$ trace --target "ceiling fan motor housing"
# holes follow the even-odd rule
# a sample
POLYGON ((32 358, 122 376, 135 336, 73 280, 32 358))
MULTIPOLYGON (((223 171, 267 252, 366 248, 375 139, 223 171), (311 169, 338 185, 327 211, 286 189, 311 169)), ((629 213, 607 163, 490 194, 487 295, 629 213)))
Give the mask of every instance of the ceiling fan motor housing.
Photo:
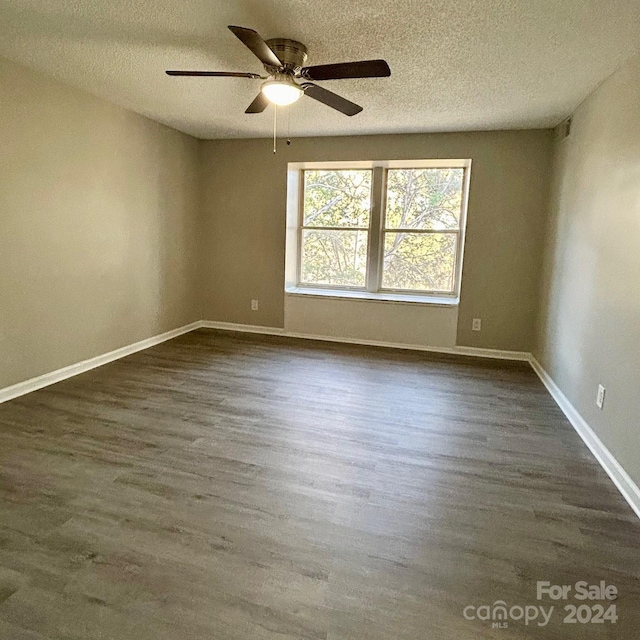
MULTIPOLYGON (((280 60, 285 68, 287 72, 298 72, 301 68, 305 66, 308 58, 308 51, 305 45, 297 41, 283 38, 275 38, 266 41, 267 44, 280 60)), ((264 67, 271 73, 278 72, 282 73, 282 69, 277 70, 266 65, 264 67)))

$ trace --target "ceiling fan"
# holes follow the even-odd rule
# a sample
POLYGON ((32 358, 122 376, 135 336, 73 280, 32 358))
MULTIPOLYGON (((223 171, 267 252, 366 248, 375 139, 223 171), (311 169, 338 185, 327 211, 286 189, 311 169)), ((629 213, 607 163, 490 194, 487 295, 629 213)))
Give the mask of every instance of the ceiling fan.
POLYGON ((348 116, 353 116, 363 111, 362 107, 309 81, 320 81, 337 79, 358 78, 387 77, 391 74, 388 64, 383 60, 371 60, 314 66, 305 66, 308 56, 306 46, 294 40, 279 38, 265 40, 254 30, 236 26, 228 26, 231 31, 262 63, 268 75, 264 76, 256 73, 209 71, 191 71, 169 70, 165 72, 171 76, 234 77, 264 80, 260 92, 245 112, 249 114, 262 113, 270 102, 281 107, 294 103, 304 94, 348 116))

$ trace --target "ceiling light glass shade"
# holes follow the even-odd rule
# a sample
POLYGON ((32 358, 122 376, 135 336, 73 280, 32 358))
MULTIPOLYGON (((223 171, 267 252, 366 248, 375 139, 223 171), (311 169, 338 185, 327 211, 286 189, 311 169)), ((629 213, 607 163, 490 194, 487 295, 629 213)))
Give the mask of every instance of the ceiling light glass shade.
POLYGON ((276 79, 265 82, 262 86, 261 90, 269 101, 279 106, 287 106, 297 101, 303 95, 303 90, 291 80, 282 80, 276 79))

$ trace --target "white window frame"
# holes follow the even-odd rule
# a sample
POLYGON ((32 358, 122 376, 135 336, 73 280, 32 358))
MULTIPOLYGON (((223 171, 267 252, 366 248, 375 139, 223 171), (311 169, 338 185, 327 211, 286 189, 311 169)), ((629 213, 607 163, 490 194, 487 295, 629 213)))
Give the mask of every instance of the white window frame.
MULTIPOLYGON (((431 159, 427 160, 410 160, 289 163, 288 170, 286 259, 285 270, 285 292, 291 295, 308 295, 326 297, 366 299, 390 302, 404 302, 429 304, 454 305, 459 303, 464 253, 471 167, 471 159, 431 159), (455 264, 453 292, 414 291, 402 289, 382 289, 382 275, 385 222, 387 178, 389 169, 422 169, 427 168, 464 168, 460 225, 458 230, 444 232, 458 235, 455 264), (368 241, 366 280, 365 287, 321 285, 300 282, 304 209, 304 172, 308 170, 358 170, 362 169, 372 170, 372 189, 368 241)), ((408 233, 424 233, 419 230, 407 229, 408 233)), ((404 230, 388 229, 395 232, 404 230)))

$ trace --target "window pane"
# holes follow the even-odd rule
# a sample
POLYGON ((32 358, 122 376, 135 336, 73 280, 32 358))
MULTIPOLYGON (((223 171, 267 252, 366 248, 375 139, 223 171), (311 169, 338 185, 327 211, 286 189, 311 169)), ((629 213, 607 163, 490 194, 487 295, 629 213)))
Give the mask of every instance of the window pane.
POLYGON ((434 169, 392 169, 387 172, 387 198, 385 228, 409 228, 439 230, 458 229, 460 224, 464 168, 436 168, 434 169))
POLYGON ((407 233, 387 232, 385 236, 383 274, 383 288, 392 289, 420 290, 438 292, 454 292, 454 280, 457 234, 429 233, 407 233))
POLYGON ((322 284, 326 285, 364 287, 366 275, 366 263, 368 232, 351 230, 345 231, 313 230, 304 230, 302 240, 301 282, 309 284, 322 284))
POLYGON ((304 197, 304 219, 303 226, 326 227, 369 227, 371 187, 372 174, 371 170, 326 170, 322 171, 304 171, 305 186, 304 197))

